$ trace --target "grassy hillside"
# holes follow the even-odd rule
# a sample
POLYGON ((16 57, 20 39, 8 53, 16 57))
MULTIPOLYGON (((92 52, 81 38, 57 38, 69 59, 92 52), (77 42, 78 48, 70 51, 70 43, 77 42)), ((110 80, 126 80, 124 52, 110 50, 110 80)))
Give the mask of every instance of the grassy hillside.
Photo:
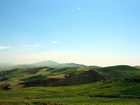
MULTIPOLYGON (((48 102, 53 103, 58 103, 54 105, 71 105, 73 102, 73 105, 81 105, 81 101, 82 103, 82 105, 99 105, 97 104, 104 105, 139 105, 140 103, 140 101, 136 98, 140 98, 140 92, 139 87, 140 89, 140 83, 136 83, 117 81, 113 81, 115 82, 109 81, 111 82, 99 82, 81 85, 69 86, 49 87, 32 87, 15 89, 8 91, 4 90, 0 90, 0 102, 9 103, 17 103, 17 105, 21 102, 30 104, 31 105, 34 103, 34 105, 46 105, 42 103, 46 103, 48 102)), ((51 105, 53 104, 49 104, 47 105, 51 105)))
POLYGON ((108 80, 114 79, 118 79, 134 76, 140 76, 140 70, 134 67, 125 65, 120 65, 116 66, 106 67, 100 69, 96 69, 97 72, 103 75, 104 75, 104 77, 108 80))
POLYGON ((89 66, 91 67, 75 67, 53 68, 47 67, 25 68, 18 68, 4 71, 0 71, 0 105, 72 105, 127 105, 140 105, 140 100, 139 102, 140 94, 140 69, 138 69, 134 67, 124 65, 120 65, 118 66, 105 67, 103 68, 89 66))
POLYGON ((11 88, 19 87, 34 86, 54 86, 71 85, 84 84, 88 83, 92 83, 97 81, 114 80, 119 79, 124 80, 125 78, 134 77, 132 78, 139 77, 140 75, 140 70, 134 67, 124 65, 121 65, 117 66, 105 67, 103 68, 91 66, 89 67, 73 67, 55 68, 45 67, 27 68, 18 68, 4 71, 0 71, 0 86, 1 88, 5 87, 4 88, 10 85, 11 88))

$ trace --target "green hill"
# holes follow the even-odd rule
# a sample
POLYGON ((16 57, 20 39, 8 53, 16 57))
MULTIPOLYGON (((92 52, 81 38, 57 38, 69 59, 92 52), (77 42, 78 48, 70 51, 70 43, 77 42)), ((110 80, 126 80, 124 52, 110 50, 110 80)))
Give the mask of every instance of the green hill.
POLYGON ((41 67, 42 68, 39 67, 35 68, 20 68, 4 71, 0 71, 0 87, 5 87, 5 84, 9 86, 9 85, 14 88, 14 87, 18 87, 18 85, 28 86, 51 86, 68 85, 74 85, 88 83, 99 81, 104 79, 104 77, 100 74, 94 70, 90 69, 92 68, 77 67, 73 67, 59 68, 41 67))
POLYGON ((50 67, 33 67, 17 68, 6 70, 0 71, 0 104, 5 105, 5 102, 6 103, 11 103, 6 105, 19 105, 21 101, 18 100, 23 100, 22 104, 37 105, 51 105, 70 105, 70 103, 74 105, 81 105, 81 104, 78 103, 83 103, 82 105, 139 105, 140 103, 138 99, 139 97, 140 99, 140 69, 130 66, 124 65, 121 65, 117 66, 105 67, 103 68, 94 66, 78 67, 64 67, 60 68, 50 67))
POLYGON ((2 87, 8 84, 9 87, 9 85, 12 87, 19 87, 18 85, 25 87, 26 86, 50 86, 75 85, 81 84, 92 83, 98 81, 103 81, 108 80, 106 81, 119 80, 117 79, 123 80, 127 78, 131 78, 139 77, 140 75, 140 70, 134 67, 129 66, 125 65, 118 65, 120 66, 103 67, 105 68, 97 67, 66 67, 58 68, 44 67, 26 68, 18 68, 4 71, 0 71, 0 87, 2 87))
POLYGON ((140 70, 134 67, 126 65, 117 65, 119 66, 115 66, 105 67, 100 69, 96 69, 97 72, 103 75, 104 75, 104 76, 107 80, 116 79, 122 79, 128 77, 135 76, 139 75, 140 77, 140 70))

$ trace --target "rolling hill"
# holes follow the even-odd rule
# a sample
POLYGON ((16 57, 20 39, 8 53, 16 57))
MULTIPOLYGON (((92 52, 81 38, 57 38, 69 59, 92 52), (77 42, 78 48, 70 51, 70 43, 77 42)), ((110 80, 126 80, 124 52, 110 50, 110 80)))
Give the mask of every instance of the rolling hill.
MULTIPOLYGON (((0 86, 1 88, 5 88, 10 86, 12 88, 23 87, 42 86, 66 86, 83 84, 92 83, 99 81, 104 81, 123 80, 135 80, 136 77, 138 82, 138 78, 140 75, 140 70, 134 67, 126 65, 122 65, 107 67, 103 67, 89 66, 85 66, 77 64, 60 64, 60 65, 58 63, 51 61, 46 61, 48 62, 43 62, 43 63, 45 67, 29 67, 17 68, 8 70, 0 71, 0 86), (46 67, 46 65, 53 66, 55 67, 46 67), (59 65, 59 66, 60 67, 56 67, 56 65, 59 65), (64 68, 62 65, 65 65, 64 68)), ((42 64, 42 62, 37 64, 42 64)))
POLYGON ((47 105, 68 105, 73 102, 77 104, 74 105, 79 105, 79 102, 85 103, 82 105, 92 105, 92 103, 107 105, 109 104, 108 102, 114 103, 115 105, 131 105, 131 103, 137 105, 140 103, 137 99, 140 98, 140 70, 136 67, 134 67, 126 65, 120 65, 107 67, 89 66, 82 66, 78 64, 71 64, 67 64, 63 66, 56 67, 56 62, 51 62, 48 64, 55 67, 47 67, 45 62, 44 67, 40 66, 41 67, 27 66, 17 67, 6 70, 4 70, 0 71, 0 102, 3 105, 1 102, 6 102, 11 103, 7 105, 18 105, 20 101, 18 100, 24 100, 24 103, 33 103, 30 105, 46 105, 46 104, 43 103, 47 101, 47 105), (51 102, 49 101, 50 104, 48 104, 48 99, 51 99, 51 102), (124 99, 128 99, 125 103, 124 104, 124 99), (19 97, 21 97, 24 99, 19 99, 19 97), (129 99, 133 99, 134 100, 129 101, 129 99), (55 102, 58 104, 51 104, 55 102), (118 103, 119 102, 123 104, 116 104, 117 103, 118 103), (99 102, 102 100, 104 102, 99 102))
POLYGON ((122 79, 120 78, 124 79, 122 78, 137 76, 137 75, 140 76, 140 70, 134 67, 126 65, 119 65, 115 66, 105 67, 100 69, 96 69, 97 72, 103 75, 104 75, 104 76, 107 80, 116 79, 122 79))

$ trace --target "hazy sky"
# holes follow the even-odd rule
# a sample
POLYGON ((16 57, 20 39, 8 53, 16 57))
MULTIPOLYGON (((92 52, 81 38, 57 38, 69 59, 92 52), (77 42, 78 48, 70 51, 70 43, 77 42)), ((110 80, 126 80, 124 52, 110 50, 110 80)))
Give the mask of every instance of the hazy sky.
POLYGON ((135 65, 140 65, 140 0, 0 0, 0 62, 26 63, 30 63, 49 59, 54 60, 60 62, 71 62, 87 64, 106 66, 107 65, 126 64, 135 65))

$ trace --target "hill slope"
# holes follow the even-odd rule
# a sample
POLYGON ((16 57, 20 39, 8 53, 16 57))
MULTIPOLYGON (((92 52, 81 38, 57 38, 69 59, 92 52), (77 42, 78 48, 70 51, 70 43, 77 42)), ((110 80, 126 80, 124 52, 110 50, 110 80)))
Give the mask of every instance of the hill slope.
POLYGON ((126 65, 117 65, 119 66, 114 66, 106 67, 99 69, 96 70, 97 72, 103 75, 104 75, 104 76, 107 80, 116 79, 122 79, 120 78, 124 79, 123 78, 135 76, 140 75, 140 70, 134 67, 126 65))
POLYGON ((7 90, 7 87, 13 88, 22 87, 26 87, 31 86, 29 87, 36 86, 60 86, 65 85, 63 86, 70 85, 76 85, 80 84, 93 83, 99 81, 110 81, 117 80, 134 81, 138 81, 139 83, 140 70, 134 67, 124 65, 120 65, 118 66, 114 66, 102 68, 88 67, 66 67, 58 68, 44 67, 26 68, 21 68, 13 69, 5 71, 0 71, 0 87, 5 89, 6 88, 7 90))

